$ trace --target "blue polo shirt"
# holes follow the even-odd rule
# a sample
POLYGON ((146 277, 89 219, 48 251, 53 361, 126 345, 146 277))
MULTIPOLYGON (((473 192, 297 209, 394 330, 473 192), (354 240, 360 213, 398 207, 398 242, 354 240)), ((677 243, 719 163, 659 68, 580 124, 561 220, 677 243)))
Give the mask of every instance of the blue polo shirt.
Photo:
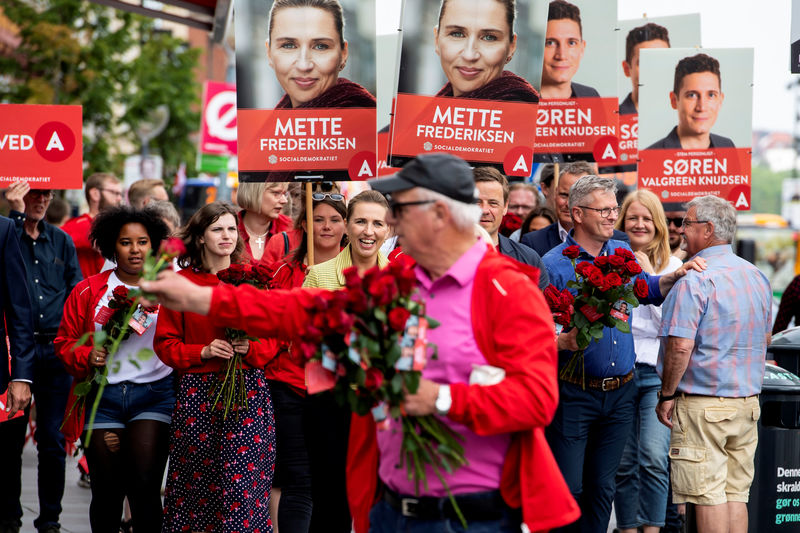
MULTIPOLYGON (((604 327, 602 338, 597 342, 592 340, 584 352, 585 370, 586 376, 602 378, 625 375, 633 369, 636 359, 632 334, 620 332, 617 328, 604 327)), ((596 258, 583 249, 574 239, 570 230, 565 242, 552 249, 542 258, 550 276, 550 283, 560 290, 567 288, 567 282, 575 279, 575 273, 570 259, 561 253, 565 248, 575 245, 580 246, 580 254, 575 264, 587 261, 592 261, 596 258)), ((634 280, 641 278, 648 282, 649 292, 647 298, 639 299, 640 303, 660 305, 664 299, 659 288, 659 276, 651 276, 643 271, 634 280)), ((599 255, 613 255, 615 248, 631 249, 626 242, 609 239, 603 246, 599 255)), ((559 352, 559 368, 563 367, 570 358, 573 352, 564 350, 559 352)), ((578 292, 574 289, 568 289, 575 295, 578 292)))
POLYGON ((14 223, 20 242, 20 246, 27 273, 27 283, 32 303, 34 329, 38 332, 54 333, 59 327, 66 298, 75 286, 82 278, 75 247, 71 238, 62 230, 43 221, 38 223, 39 235, 35 241, 24 231, 25 214, 12 210, 9 215, 14 223))

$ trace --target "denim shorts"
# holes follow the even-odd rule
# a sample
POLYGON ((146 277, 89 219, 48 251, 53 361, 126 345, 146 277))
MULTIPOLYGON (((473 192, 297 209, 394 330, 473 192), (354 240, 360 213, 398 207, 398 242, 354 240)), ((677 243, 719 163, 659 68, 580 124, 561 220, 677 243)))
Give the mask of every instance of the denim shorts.
MULTIPOLYGON (((154 420, 170 424, 176 398, 174 386, 174 372, 162 379, 148 383, 135 383, 127 381, 106 385, 96 413, 93 428, 98 429, 106 429, 125 428, 128 423, 138 420, 154 420)), ((95 396, 89 395, 86 406, 86 424, 83 430, 88 430, 88 421, 95 396)))

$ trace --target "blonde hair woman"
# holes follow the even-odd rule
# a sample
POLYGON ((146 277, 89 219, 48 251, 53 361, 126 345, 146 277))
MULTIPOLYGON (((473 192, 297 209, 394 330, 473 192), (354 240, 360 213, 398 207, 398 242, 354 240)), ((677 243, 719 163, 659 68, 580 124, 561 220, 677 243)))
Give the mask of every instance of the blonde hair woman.
POLYGON ((245 250, 253 261, 259 262, 264 254, 266 244, 272 236, 291 229, 292 224, 291 219, 281 212, 288 201, 288 183, 246 182, 239 185, 236 197, 236 202, 242 209, 238 217, 238 230, 245 244, 245 250))
MULTIPOLYGON (((669 483, 667 462, 670 434, 669 429, 659 423, 655 413, 661 382, 656 370, 659 347, 658 331, 661 323, 661 308, 651 305, 637 307, 631 320, 636 356, 634 379, 638 390, 636 401, 637 411, 632 432, 628 439, 618 471, 615 504, 618 527, 622 533, 635 533, 640 526, 647 533, 655 533, 664 525, 669 483)), ((674 271, 682 265, 681 261, 670 254, 667 223, 663 208, 657 196, 648 190, 638 190, 629 194, 624 201, 616 226, 618 230, 625 231, 630 239, 630 244, 640 266, 649 273, 662 275, 674 271)))

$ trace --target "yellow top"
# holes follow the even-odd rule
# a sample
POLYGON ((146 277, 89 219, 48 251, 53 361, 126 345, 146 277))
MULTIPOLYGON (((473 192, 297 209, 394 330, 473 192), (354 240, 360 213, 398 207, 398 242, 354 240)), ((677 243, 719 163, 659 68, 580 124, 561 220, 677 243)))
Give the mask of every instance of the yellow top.
MULTIPOLYGON (((353 266, 350 249, 349 243, 336 257, 320 264, 309 267, 302 287, 321 288, 332 290, 337 290, 345 287, 345 279, 342 271, 353 266)), ((388 259, 380 252, 378 252, 377 263, 380 268, 385 268, 388 264, 388 259)))

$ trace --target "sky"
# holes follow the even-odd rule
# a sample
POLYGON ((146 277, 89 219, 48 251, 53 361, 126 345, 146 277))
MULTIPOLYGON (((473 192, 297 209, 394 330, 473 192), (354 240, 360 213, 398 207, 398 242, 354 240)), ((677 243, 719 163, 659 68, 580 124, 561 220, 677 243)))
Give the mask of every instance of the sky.
MULTIPOLYGON (((753 129, 758 130, 780 131, 790 133, 794 130, 795 100, 794 93, 786 87, 800 75, 789 73, 791 0, 700 0, 618 0, 618 19, 632 19, 644 16, 654 17, 700 12, 703 46, 708 48, 737 47, 754 47, 754 84, 753 129)), ((390 34, 396 31, 400 10, 400 0, 379 0, 378 34, 390 34)))

